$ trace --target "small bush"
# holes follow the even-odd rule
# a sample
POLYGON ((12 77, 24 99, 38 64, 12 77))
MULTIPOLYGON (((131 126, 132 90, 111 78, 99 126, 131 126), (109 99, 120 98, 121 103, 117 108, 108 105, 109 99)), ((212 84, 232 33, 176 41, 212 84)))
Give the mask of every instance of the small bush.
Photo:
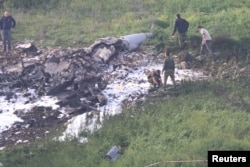
POLYGON ((213 42, 212 45, 214 49, 219 50, 223 52, 227 50, 227 51, 229 50, 233 51, 234 50, 238 47, 237 41, 236 41, 233 39, 227 36, 217 36, 213 38, 213 42))

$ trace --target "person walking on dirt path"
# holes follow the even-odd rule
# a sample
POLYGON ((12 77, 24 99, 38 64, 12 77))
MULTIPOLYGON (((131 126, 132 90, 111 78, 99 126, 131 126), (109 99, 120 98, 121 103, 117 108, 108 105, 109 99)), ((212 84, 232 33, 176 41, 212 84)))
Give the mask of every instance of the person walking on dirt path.
POLYGON ((170 52, 168 47, 165 47, 164 52, 165 58, 163 66, 162 73, 164 73, 164 78, 163 87, 165 91, 166 89, 166 85, 168 77, 169 75, 171 79, 174 86, 175 88, 176 86, 175 77, 174 72, 175 74, 175 64, 174 60, 170 57, 170 52))
POLYGON ((190 23, 186 20, 182 18, 181 17, 179 13, 177 14, 176 15, 176 19, 174 25, 174 29, 172 35, 172 37, 175 37, 175 33, 178 32, 178 40, 180 48, 183 49, 186 47, 187 43, 186 38, 186 34, 188 30, 189 24, 190 23))
POLYGON ((199 31, 202 37, 202 40, 200 48, 200 54, 202 55, 204 51, 204 47, 206 47, 208 51, 211 56, 213 61, 215 60, 215 54, 214 54, 211 46, 212 40, 212 39, 208 31, 209 30, 207 30, 200 25, 198 27, 198 31, 199 31))
POLYGON ((6 52, 8 48, 8 51, 11 51, 11 37, 12 39, 11 32, 14 27, 15 29, 16 23, 16 22, 14 18, 10 15, 9 15, 8 11, 4 11, 4 17, 3 15, 0 21, 1 35, 3 43, 3 52, 6 52))

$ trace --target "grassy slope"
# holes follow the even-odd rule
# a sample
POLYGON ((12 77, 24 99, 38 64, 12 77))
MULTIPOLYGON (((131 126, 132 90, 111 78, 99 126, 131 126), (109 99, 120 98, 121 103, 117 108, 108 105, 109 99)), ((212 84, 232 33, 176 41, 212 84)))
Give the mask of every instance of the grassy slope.
POLYGON ((176 12, 180 12, 190 23, 189 35, 197 35, 196 30, 197 25, 201 24, 209 30, 213 36, 222 35, 226 35, 236 39, 240 39, 244 38, 250 33, 250 29, 249 25, 250 17, 249 3, 245 0, 233 1, 235 0, 221 1, 206 1, 194 0, 190 1, 176 0, 135 0, 102 0, 97 3, 90 0, 82 1, 78 0, 68 1, 60 1, 61 5, 57 5, 57 8, 40 9, 24 10, 14 10, 10 11, 17 21, 17 26, 13 36, 16 41, 22 41, 26 39, 35 41, 38 45, 45 46, 85 46, 92 43, 98 38, 109 36, 119 36, 133 33, 150 31, 153 24, 155 24, 153 31, 158 33, 154 43, 161 42, 167 43, 171 42, 169 37, 172 32, 176 12))
MULTIPOLYGON (((207 160, 207 150, 250 150, 250 127, 249 106, 250 96, 249 81, 242 85, 236 82, 232 83, 224 83, 218 82, 210 83, 206 82, 195 82, 185 83, 176 91, 172 91, 168 92, 171 96, 161 93, 147 101, 147 103, 133 109, 125 111, 120 115, 111 118, 106 122, 101 130, 93 134, 84 133, 83 136, 87 136, 89 140, 88 144, 80 144, 76 142, 63 143, 51 142, 46 142, 23 148, 10 151, 10 154, 5 154, 5 157, 1 156, 0 161, 10 166, 14 166, 37 167, 51 166, 56 167, 69 166, 74 167, 87 166, 98 166, 102 167, 115 166, 142 166, 157 162, 162 162, 162 167, 167 165, 161 161, 172 160, 207 160), (113 145, 118 145, 122 147, 122 156, 115 162, 110 162, 103 157, 113 145), (245 108, 242 104, 245 103, 245 108)), ((183 164, 179 166, 203 166, 203 163, 194 163, 192 164, 183 164)))
MULTIPOLYGON (((192 83, 184 83, 177 92, 170 92, 173 96, 169 97, 165 94, 160 94, 156 97, 152 98, 145 104, 140 107, 126 111, 120 115, 109 119, 101 130, 94 134, 83 134, 89 138, 89 143, 85 145, 74 142, 59 143, 48 141, 30 146, 2 151, 0 155, 0 160, 6 167, 42 167, 47 166, 60 167, 69 166, 73 167, 92 166, 141 166, 160 161, 169 160, 206 159, 207 150, 250 150, 249 95, 249 81, 239 82, 233 81, 223 85, 221 81, 212 83, 206 82, 192 83), (118 161, 111 163, 102 157, 114 145, 122 146, 122 155, 118 161)), ((118 36, 138 32, 147 32, 156 20, 158 21, 154 29, 158 34, 157 38, 152 41, 151 46, 159 42, 172 43, 169 40, 175 13, 180 12, 190 21, 191 25, 189 35, 195 35, 195 28, 198 24, 202 24, 209 29, 212 35, 228 34, 236 39, 241 39, 249 33, 250 12, 243 0, 222 2, 194 0, 190 1, 172 0, 157 0, 134 1, 122 0, 110 0, 102 1, 94 5, 92 0, 87 0, 83 2, 79 0, 74 0, 66 7, 50 10, 32 10, 28 12, 22 12, 15 10, 11 11, 18 24, 13 35, 15 41, 30 39, 42 46, 72 46, 76 44, 80 46, 85 46, 100 37, 109 36, 118 36)), ((203 164, 196 163, 194 164, 180 164, 175 166, 202 166, 203 164)), ((160 166, 167 166, 163 162, 160 166)))

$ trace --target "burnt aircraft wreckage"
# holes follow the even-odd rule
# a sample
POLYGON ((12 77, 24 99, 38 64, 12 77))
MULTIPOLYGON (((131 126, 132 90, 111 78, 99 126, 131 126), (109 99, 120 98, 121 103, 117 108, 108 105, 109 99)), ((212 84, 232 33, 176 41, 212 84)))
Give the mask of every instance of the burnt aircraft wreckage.
POLYGON ((20 45, 16 48, 22 48, 22 52, 26 52, 25 56, 15 55, 6 55, 6 60, 3 60, 2 71, 0 80, 1 82, 1 89, 4 90, 8 87, 12 89, 16 88, 20 88, 21 90, 29 88, 36 90, 37 95, 49 95, 62 97, 61 105, 67 105, 66 103, 73 107, 81 106, 81 98, 86 98, 85 103, 90 100, 92 105, 96 102, 100 103, 100 105, 106 105, 105 97, 102 97, 101 90, 105 89, 105 88, 108 83, 108 73, 105 71, 111 66, 113 66, 113 70, 122 65, 126 66, 132 63, 124 57, 127 51, 133 51, 139 47, 147 38, 152 36, 152 33, 141 33, 139 34, 133 34, 116 38, 112 37, 102 38, 86 48, 76 49, 56 49, 42 53, 37 50, 33 44, 20 45), (73 104, 69 100, 63 101, 66 99, 73 99, 73 104))
MULTIPOLYGON (((116 69, 123 69, 126 71, 126 67, 135 67, 141 59, 141 57, 128 56, 134 51, 148 38, 154 35, 151 33, 141 33, 123 36, 118 38, 112 37, 101 38, 88 47, 75 49, 51 49, 39 51, 33 43, 17 45, 15 51, 1 56, 0 85, 1 91, 0 96, 4 96, 7 101, 16 97, 18 93, 22 93, 32 101, 38 100, 42 96, 53 96, 57 97, 59 106, 64 107, 68 115, 75 115, 91 111, 98 111, 98 106, 103 106, 107 104, 107 99, 102 92, 110 82, 112 82, 117 77, 121 77, 120 73, 115 73, 116 69), (28 92, 31 89, 35 91, 34 95, 28 92)), ((23 119, 29 119, 25 123, 29 122, 29 126, 32 126, 38 120, 22 115, 22 111, 15 111, 15 113, 23 119)), ((50 120, 52 116, 56 117, 61 113, 55 112, 50 115, 50 120)), ((19 128, 23 126, 20 122, 19 124, 15 124, 14 128, 19 128)), ((42 110, 36 107, 35 110, 42 110)), ((0 144, 4 144, 3 139, 0 144)), ((49 109, 41 109, 45 110, 49 109)))

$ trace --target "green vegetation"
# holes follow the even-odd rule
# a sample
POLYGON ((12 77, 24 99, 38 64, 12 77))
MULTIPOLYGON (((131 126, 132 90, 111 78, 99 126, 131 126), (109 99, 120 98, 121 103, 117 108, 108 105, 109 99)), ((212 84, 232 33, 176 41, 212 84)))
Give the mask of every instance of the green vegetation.
MULTIPOLYGON (((90 141, 85 145, 74 141, 61 143, 48 140, 41 143, 9 149, 0 152, 0 161, 7 167, 42 167, 46 166, 57 167, 108 167, 141 166, 161 162, 158 166, 191 167, 205 166, 203 163, 189 163, 167 164, 162 161, 171 160, 207 160, 207 150, 250 150, 250 118, 249 114, 250 102, 250 80, 247 78, 240 81, 220 81, 184 82, 178 90, 168 92, 169 96, 161 92, 143 104, 132 109, 128 109, 118 116, 107 118, 102 129, 92 134, 86 132, 82 135, 90 141), (104 157, 107 152, 114 144, 122 147, 122 154, 117 161, 111 162, 104 157)), ((190 22, 189 37, 193 49, 197 49, 195 43, 200 38, 196 31, 196 27, 200 24, 209 30, 212 36, 218 38, 216 48, 224 53, 222 57, 227 57, 228 51, 236 50, 242 64, 247 64, 250 38, 250 15, 249 4, 247 0, 208 1, 194 0, 100 0, 96 1, 90 0, 52 0, 40 1, 40 5, 29 3, 25 7, 24 2, 31 2, 31 0, 8 0, 2 7, 10 12, 18 22, 13 35, 15 41, 32 40, 41 47, 71 46, 82 47, 92 43, 100 37, 113 36, 119 36, 133 33, 153 31, 157 34, 154 39, 147 41, 146 45, 155 47, 167 44, 176 45, 175 41, 170 38, 176 13, 178 12, 190 22)))
POLYGON ((222 1, 207 1, 193 0, 189 1, 177 0, 101 0, 98 1, 88 0, 83 1, 79 0, 40 0, 37 2, 30 0, 8 0, 1 6, 5 10, 9 10, 12 15, 17 19, 17 26, 13 36, 16 41, 32 40, 39 45, 44 47, 51 46, 72 46, 81 47, 90 44, 97 39, 101 37, 112 36, 118 37, 123 35, 140 32, 147 32, 151 30, 157 34, 151 44, 157 45, 163 43, 173 44, 174 40, 170 38, 176 13, 179 13, 190 22, 189 37, 199 35, 196 31, 196 27, 201 24, 211 32, 212 36, 226 36, 238 41, 245 49, 249 47, 245 44, 250 42, 248 35, 246 34, 250 34, 250 15, 249 4, 247 0, 242 0, 236 1, 232 0, 222 1))
POLYGON ((25 167, 42 167, 46 166, 61 167, 65 167, 69 166, 74 167, 93 166, 106 167, 143 166, 157 162, 161 162, 160 166, 172 166, 193 167, 204 166, 203 162, 199 163, 191 163, 167 164, 162 161, 173 160, 207 160, 207 150, 250 150, 250 119, 249 115, 250 97, 249 80, 243 84, 235 82, 226 83, 201 81, 203 82, 186 82, 176 91, 167 92, 173 96, 167 99, 166 94, 161 93, 139 106, 125 111, 121 114, 114 117, 110 117, 104 124, 102 129, 92 134, 88 133, 81 134, 90 141, 86 144, 81 144, 77 142, 66 142, 62 143, 49 141, 42 143, 8 150, 0 154, 0 161, 8 166, 25 167), (122 154, 117 161, 111 162, 104 157, 109 150, 113 145, 120 145, 122 154))

